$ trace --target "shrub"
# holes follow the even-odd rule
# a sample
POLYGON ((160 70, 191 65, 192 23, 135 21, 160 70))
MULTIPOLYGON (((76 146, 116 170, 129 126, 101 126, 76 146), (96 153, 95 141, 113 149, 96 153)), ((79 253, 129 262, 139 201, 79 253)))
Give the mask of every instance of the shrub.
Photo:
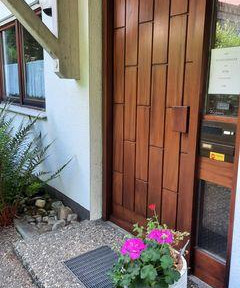
POLYGON ((6 219, 8 214, 13 219, 13 211, 15 211, 18 204, 22 199, 31 197, 37 193, 45 184, 59 176, 61 172, 67 165, 70 161, 67 162, 53 173, 41 169, 41 164, 47 159, 49 149, 53 143, 51 142, 44 147, 42 133, 34 134, 34 128, 38 118, 32 120, 30 119, 26 124, 22 123, 18 129, 14 131, 14 124, 13 126, 14 117, 9 116, 8 109, 9 103, 7 103, 1 111, 0 114, 0 226, 1 224, 1 219, 5 218, 5 223, 9 224, 6 219), (10 211, 12 206, 12 211, 10 211))

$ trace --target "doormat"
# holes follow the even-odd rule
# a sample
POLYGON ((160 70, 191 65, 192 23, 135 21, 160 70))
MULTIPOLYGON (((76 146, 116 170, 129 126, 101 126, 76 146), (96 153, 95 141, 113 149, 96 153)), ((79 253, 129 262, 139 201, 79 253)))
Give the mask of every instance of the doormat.
POLYGON ((117 260, 117 256, 115 252, 111 248, 107 246, 103 246, 99 248, 81 255, 77 257, 64 262, 64 263, 69 270, 88 288, 114 288, 108 274, 117 260))

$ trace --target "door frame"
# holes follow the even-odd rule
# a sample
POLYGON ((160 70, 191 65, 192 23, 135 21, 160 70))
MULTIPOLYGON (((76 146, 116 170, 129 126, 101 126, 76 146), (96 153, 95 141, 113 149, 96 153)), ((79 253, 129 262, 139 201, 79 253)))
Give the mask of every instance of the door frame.
MULTIPOLYGON (((113 130, 113 107, 112 103, 113 91, 113 42, 114 0, 102 0, 102 68, 102 87, 103 95, 102 104, 103 138, 102 142, 103 146, 103 164, 102 169, 103 173, 102 196, 102 217, 105 221, 109 220, 112 210, 112 174, 113 130)), ((236 149, 233 176, 233 186, 231 200, 230 216, 228 238, 228 245, 226 267, 226 280, 225 287, 228 287, 230 271, 231 256, 235 205, 237 179, 239 159, 240 139, 240 110, 239 112, 237 128, 236 149)), ((201 117, 202 102, 206 87, 206 72, 208 68, 209 49, 210 41, 210 27, 212 14, 206 11, 206 18, 204 30, 204 39, 202 57, 202 71, 200 92, 202 99, 200 99, 199 112, 198 131, 201 117)), ((193 223, 196 222, 196 200, 195 202, 196 192, 194 192, 193 215, 193 223)), ((196 158, 195 175, 194 180, 196 189, 198 180, 197 175, 197 156, 196 158)), ((193 264, 194 258, 192 254, 194 248, 194 244, 190 248, 190 263, 193 264)), ((192 239, 195 244, 196 236, 196 232, 194 228, 192 230, 192 239)), ((205 10, 209 9, 214 0, 209 1, 207 0, 208 6, 205 10)))

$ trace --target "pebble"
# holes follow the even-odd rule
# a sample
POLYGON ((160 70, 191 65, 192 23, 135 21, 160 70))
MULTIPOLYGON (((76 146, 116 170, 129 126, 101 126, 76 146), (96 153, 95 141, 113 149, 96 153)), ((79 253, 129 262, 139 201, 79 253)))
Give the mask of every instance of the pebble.
POLYGON ((57 220, 53 226, 52 229, 52 231, 55 231, 61 228, 65 227, 66 223, 65 220, 57 220))
POLYGON ((61 220, 67 220, 69 214, 72 214, 72 212, 71 208, 63 206, 61 207, 59 207, 58 214, 58 219, 61 220))
POLYGON ((67 222, 77 221, 78 215, 74 213, 73 214, 69 214, 67 217, 67 222))
POLYGON ((57 201, 53 202, 51 206, 53 210, 57 213, 59 208, 63 206, 64 206, 62 202, 63 201, 57 201))
POLYGON ((35 206, 39 208, 44 208, 46 204, 46 200, 42 199, 37 199, 35 202, 35 206))

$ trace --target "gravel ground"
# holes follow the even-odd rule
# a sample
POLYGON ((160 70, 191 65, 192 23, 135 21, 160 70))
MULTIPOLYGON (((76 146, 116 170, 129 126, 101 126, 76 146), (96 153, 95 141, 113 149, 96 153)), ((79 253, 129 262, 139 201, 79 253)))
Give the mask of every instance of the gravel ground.
MULTIPOLYGON (((115 246, 117 242, 119 244, 122 242, 124 235, 119 229, 114 226, 101 221, 85 221, 75 225, 75 226, 52 232, 30 239, 18 241, 15 246, 15 251, 22 260, 24 265, 40 288, 55 288, 59 287, 64 288, 84 288, 83 284, 80 284, 77 280, 64 266, 63 261, 70 259, 88 251, 95 249, 103 245, 115 246)), ((194 278, 189 281, 188 288, 206 288, 210 287, 202 284, 195 284, 194 278)))
MULTIPOLYGON (((84 288, 70 272, 64 266, 63 261, 70 259, 88 251, 104 245, 113 246, 122 242, 124 235, 120 230, 113 226, 101 221, 91 222, 85 221, 55 232, 52 232, 26 240, 22 240, 13 227, 2 229, 0 227, 0 288, 37 288, 35 287, 54 288, 60 287, 63 288, 84 288), (28 272, 24 268, 13 251, 13 248, 21 259, 28 272), (37 286, 31 282, 33 278, 37 286), (30 272, 32 279, 29 275, 30 272)), ((193 277, 189 281, 188 288, 211 288, 193 277)))
POLYGON ((9 228, 0 228, 0 288, 37 288, 32 282, 31 278, 27 272, 23 267, 21 263, 17 258, 13 251, 13 243, 20 239, 19 235, 16 232, 13 226, 9 228))

